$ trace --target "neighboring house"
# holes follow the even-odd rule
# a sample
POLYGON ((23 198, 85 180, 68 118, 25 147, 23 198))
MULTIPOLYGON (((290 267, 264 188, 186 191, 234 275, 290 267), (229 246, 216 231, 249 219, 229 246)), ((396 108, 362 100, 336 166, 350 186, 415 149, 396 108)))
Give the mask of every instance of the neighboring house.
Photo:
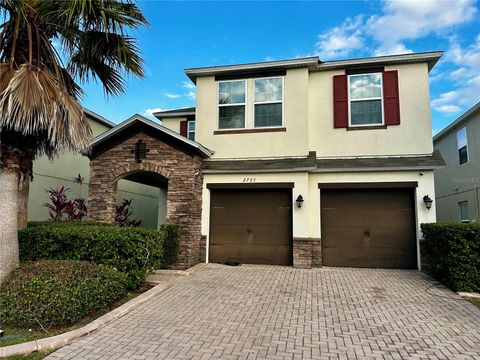
MULTIPOLYGON (((68 196, 88 198, 88 190, 90 174, 89 159, 81 154, 69 153, 64 153, 51 160, 44 156, 34 161, 33 170, 34 181, 30 184, 28 211, 28 220, 49 220, 49 211, 44 205, 48 200, 48 193, 44 190, 52 188, 56 189, 62 186, 70 189, 68 196), (73 178, 79 174, 85 179, 82 186, 74 182, 73 178)), ((156 228, 158 221, 157 216, 158 206, 161 196, 158 188, 144 185, 126 180, 121 180, 118 185, 117 202, 121 202, 124 198, 132 199, 133 212, 132 218, 142 218, 143 226, 147 227, 156 228)), ((86 115, 95 137, 114 127, 113 123, 88 109, 84 109, 86 115)), ((164 218, 164 214, 159 215, 164 218)))
POLYGON ((433 137, 434 148, 440 152, 446 161, 446 166, 435 170, 437 220, 443 222, 480 222, 479 208, 480 174, 480 143, 479 139, 480 129, 480 102, 479 102, 440 132, 433 137))
MULTIPOLYGON (((196 86, 196 107, 155 113, 165 127, 149 125, 138 116, 121 126, 136 126, 138 136, 131 140, 142 142, 142 130, 151 127, 156 139, 148 143, 151 150, 161 138, 173 146, 179 142, 164 127, 194 140, 213 152, 202 164, 203 181, 200 230, 194 218, 189 225, 191 229, 183 242, 190 253, 197 253, 197 236, 201 235, 200 254, 205 261, 215 262, 279 264, 305 268, 324 265, 335 266, 403 268, 420 268, 419 243, 421 238, 420 223, 436 222, 435 206, 428 210, 423 198, 435 198, 433 170, 443 166, 444 162, 439 153, 433 151, 428 74, 443 52, 422 53, 322 62, 316 57, 248 64, 187 69, 186 74, 196 86)), ((164 177, 171 176, 175 169, 165 170, 155 156, 148 155, 138 168, 130 162, 119 172, 134 169, 163 172, 164 177)), ((197 146, 187 139, 182 148, 197 146)), ((95 146, 99 148, 107 146, 98 141, 95 146)), ((183 264, 191 264, 196 260, 188 259, 183 264)))

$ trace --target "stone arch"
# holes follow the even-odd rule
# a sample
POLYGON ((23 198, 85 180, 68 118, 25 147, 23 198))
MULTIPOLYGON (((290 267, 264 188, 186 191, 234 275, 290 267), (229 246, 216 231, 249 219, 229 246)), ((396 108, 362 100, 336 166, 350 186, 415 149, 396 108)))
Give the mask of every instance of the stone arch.
POLYGON ((94 145, 90 156, 90 172, 88 218, 94 221, 113 223, 115 218, 115 206, 117 191, 117 184, 120 179, 131 174, 146 172, 152 172, 168 180, 166 199, 166 222, 179 225, 180 231, 180 254, 176 268, 187 268, 200 262, 202 189, 203 179, 201 168, 205 155, 184 144, 184 140, 180 140, 157 132, 153 127, 145 128, 146 122, 142 120, 136 132, 130 128, 128 132, 114 132, 102 142, 94 145), (140 141, 146 144, 148 151, 145 159, 138 160, 133 153, 135 146, 140 141))

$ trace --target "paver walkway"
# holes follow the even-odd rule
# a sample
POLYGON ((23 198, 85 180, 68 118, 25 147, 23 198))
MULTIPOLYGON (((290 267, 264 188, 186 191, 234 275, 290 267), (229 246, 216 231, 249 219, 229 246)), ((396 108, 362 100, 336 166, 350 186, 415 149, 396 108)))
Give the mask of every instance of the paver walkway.
POLYGON ((480 311, 474 306, 422 273, 415 271, 333 268, 301 270, 288 267, 243 265, 238 267, 209 265, 204 270, 179 280, 174 287, 145 303, 125 316, 89 336, 50 355, 48 359, 316 359, 480 359, 480 311))

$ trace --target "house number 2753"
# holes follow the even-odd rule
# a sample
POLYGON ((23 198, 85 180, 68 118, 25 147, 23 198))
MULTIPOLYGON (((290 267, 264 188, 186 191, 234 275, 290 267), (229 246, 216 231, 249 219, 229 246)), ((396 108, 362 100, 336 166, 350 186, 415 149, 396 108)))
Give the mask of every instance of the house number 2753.
POLYGON ((243 178, 243 182, 246 183, 252 183, 256 181, 256 178, 243 178))

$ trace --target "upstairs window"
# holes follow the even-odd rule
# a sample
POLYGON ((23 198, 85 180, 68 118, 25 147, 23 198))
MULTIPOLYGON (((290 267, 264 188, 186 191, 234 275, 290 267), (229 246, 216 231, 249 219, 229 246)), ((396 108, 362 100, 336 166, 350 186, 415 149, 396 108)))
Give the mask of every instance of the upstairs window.
POLYGON ((254 127, 281 127, 283 124, 283 77, 277 77, 273 78, 254 79, 254 127))
POLYGON ((188 120, 187 135, 188 139, 193 140, 194 142, 195 138, 195 122, 194 120, 190 120, 189 122, 188 120))
POLYGON ((457 131, 457 146, 458 152, 459 164, 462 165, 468 162, 468 150, 467 135, 466 128, 462 128, 461 130, 457 131))
POLYGON ((380 125, 384 125, 382 98, 382 73, 371 73, 373 74, 349 75, 348 78, 349 110, 350 120, 350 127, 359 126, 380 125))
POLYGON ((245 116, 246 84, 245 80, 237 80, 233 81, 225 81, 219 82, 219 95, 218 99, 219 109, 219 129, 240 129, 245 128, 245 116))

